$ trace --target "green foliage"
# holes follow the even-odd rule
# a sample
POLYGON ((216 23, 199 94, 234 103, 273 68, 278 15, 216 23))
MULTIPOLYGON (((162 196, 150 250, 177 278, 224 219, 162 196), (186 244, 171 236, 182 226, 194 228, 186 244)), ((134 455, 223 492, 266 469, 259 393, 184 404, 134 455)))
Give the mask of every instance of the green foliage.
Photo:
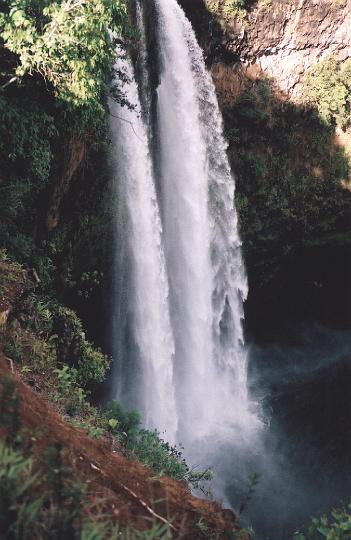
POLYGON ((105 539, 112 540, 123 539, 121 532, 119 532, 114 524, 113 525, 108 523, 92 521, 84 521, 83 526, 80 537, 80 540, 101 540, 105 539))
POLYGON ((254 538, 255 534, 254 535, 254 530, 250 527, 246 528, 244 528, 239 531, 235 532, 231 532, 228 534, 228 538, 238 540, 245 540, 254 538))
POLYGON ((103 417, 100 421, 102 425, 112 433, 137 459, 160 475, 167 475, 177 480, 185 481, 191 484, 194 488, 198 488, 204 491, 204 485, 212 479, 212 474, 210 470, 202 471, 196 471, 188 466, 180 450, 176 447, 171 445, 160 437, 160 433, 156 430, 152 431, 141 428, 141 417, 137 411, 128 411, 117 401, 110 401, 102 411, 103 417))
POLYGON ((346 508, 332 511, 331 515, 333 519, 331 519, 326 516, 322 516, 318 518, 312 518, 311 522, 306 533, 296 532, 293 537, 293 540, 349 540, 351 537, 351 505, 346 508))
POLYGON ((240 505, 239 510, 239 515, 241 515, 247 508, 254 494, 258 484, 260 480, 260 475, 257 473, 253 473, 249 478, 249 480, 247 488, 245 492, 242 496, 240 505))
POLYGON ((8 376, 4 376, 1 381, 0 400, 0 427, 6 431, 6 439, 9 443, 13 443, 16 439, 20 428, 20 418, 19 416, 20 400, 14 381, 8 376))
POLYGON ((277 95, 271 80, 257 80, 253 85, 250 81, 250 90, 245 91, 233 105, 224 110, 225 129, 229 144, 229 153, 236 176, 236 203, 245 256, 255 282, 263 284, 272 279, 290 253, 312 242, 317 242, 331 232, 345 230, 345 224, 349 220, 350 206, 349 192, 342 187, 350 172, 350 162, 344 150, 334 144, 333 128, 325 123, 313 110, 284 101, 277 95))
MULTIPOLYGON (((91 414, 91 408, 89 404, 87 386, 104 380, 109 363, 109 359, 85 339, 82 323, 73 310, 65 308, 51 298, 35 293, 31 284, 26 281, 20 285, 28 289, 14 310, 12 319, 8 322, 4 331, 6 338, 4 345, 4 352, 12 359, 22 364, 21 373, 24 377, 33 380, 33 375, 43 377, 42 385, 47 391, 50 398, 71 416, 82 414, 91 414)), ((1 282, 5 288, 13 283, 18 287, 19 281, 23 278, 21 266, 16 263, 10 263, 7 259, 6 251, 2 251, 0 257, 1 282)), ((102 433, 108 429, 112 430, 116 427, 113 422, 108 426, 106 421, 102 433)))
POLYGON ((34 333, 39 337, 46 339, 53 333, 54 303, 47 297, 43 297, 31 291, 27 296, 22 303, 21 308, 21 312, 19 316, 20 321, 25 325, 26 329, 34 333))
POLYGON ((33 531, 42 501, 41 497, 31 500, 30 495, 31 491, 38 480, 38 475, 33 472, 33 459, 24 456, 21 452, 13 450, 0 441, 0 535, 3 540, 11 540, 13 539, 24 540, 32 538, 33 531))
POLYGON ((52 85, 58 98, 74 106, 86 105, 97 112, 102 108, 101 99, 104 82, 113 61, 115 48, 108 30, 120 35, 126 22, 125 2, 112 0, 65 0, 61 2, 55 2, 28 0, 22 0, 10 3, 8 11, 1 16, 0 23, 5 47, 17 56, 18 60, 14 73, 15 77, 20 80, 27 74, 37 73, 52 85))
POLYGON ((148 530, 140 531, 137 535, 138 540, 170 540, 173 538, 172 533, 170 529, 170 525, 166 523, 165 524, 153 522, 148 530))
POLYGON ((72 386, 76 381, 77 376, 77 372, 74 368, 70 368, 68 365, 64 365, 61 369, 58 368, 53 371, 57 376, 60 390, 64 395, 68 395, 70 393, 72 386))
POLYGON ((110 364, 110 360, 98 349, 94 348, 90 342, 86 339, 81 322, 74 311, 63 307, 58 307, 55 316, 55 331, 58 336, 58 351, 60 362, 68 362, 74 366, 77 370, 76 379, 77 383, 84 387, 90 383, 98 383, 103 382, 110 364))
POLYGON ((34 243, 32 238, 26 233, 35 220, 35 205, 40 195, 47 186, 53 158, 53 145, 58 134, 52 117, 44 112, 41 107, 26 99, 20 101, 16 98, 8 97, 0 93, 0 151, 1 175, 4 179, 0 189, 0 210, 2 217, 0 228, 0 241, 9 248, 12 254, 22 262, 27 262, 32 256, 34 243))
POLYGON ((9 327, 10 332, 8 334, 7 339, 4 345, 4 351, 9 357, 18 362, 22 360, 23 351, 25 343, 23 333, 21 327, 17 321, 12 321, 9 327))
POLYGON ((124 408, 120 402, 113 400, 108 403, 104 409, 104 415, 108 420, 108 424, 111 429, 112 433, 122 435, 122 438, 128 447, 133 447, 136 443, 140 434, 141 422, 140 414, 136 410, 129 411, 124 408))
MULTIPOLYGON (((12 175, 15 170, 22 173, 24 177, 22 180, 35 178, 37 182, 37 189, 47 183, 53 155, 50 143, 58 134, 54 123, 54 119, 35 104, 31 106, 30 102, 24 99, 19 103, 18 99, 7 97, 0 93, 0 100, 1 134, 0 151, 6 160, 1 165, 12 175)), ((12 194, 13 199, 17 197, 12 194)))
MULTIPOLYGON (((0 212, 2 217, 0 225, 0 244, 21 262, 35 268, 41 281, 41 288, 47 292, 61 286, 61 263, 64 268, 73 267, 74 272, 79 265, 77 253, 71 253, 82 243, 94 253, 95 229, 104 229, 99 216, 93 210, 91 200, 100 212, 101 200, 94 191, 99 178, 83 187, 84 197, 77 197, 77 220, 89 218, 92 223, 89 227, 81 225, 79 232, 72 214, 67 218, 70 238, 75 234, 76 246, 64 237, 58 252, 53 244, 58 236, 63 236, 63 226, 53 238, 45 239, 44 221, 50 205, 53 183, 65 168, 65 151, 70 140, 80 136, 84 142, 86 167, 96 158, 95 152, 106 144, 106 89, 111 83, 115 53, 116 37, 129 39, 128 19, 124 0, 66 0, 57 2, 50 0, 13 0, 3 2, 0 15, 0 61, 2 68, 0 76, 0 212)), ((88 300, 93 290, 102 283, 99 254, 92 258, 86 249, 87 264, 82 263, 81 280, 75 275, 78 297, 88 300)), ((121 102, 126 103, 118 82, 126 76, 120 72, 116 74, 112 95, 121 102)))
POLYGON ((54 369, 54 373, 57 377, 58 387, 59 391, 54 394, 54 399, 58 402, 63 402, 65 407, 66 413, 70 416, 75 416, 81 413, 87 404, 87 395, 83 389, 77 383, 78 371, 74 368, 70 367, 66 364, 61 368, 54 369))
POLYGON ((87 493, 83 484, 75 480, 73 471, 65 464, 63 451, 59 444, 46 449, 39 458, 23 449, 14 450, 0 441, 0 536, 2 540, 30 540, 34 538, 38 540, 118 540, 166 540, 172 538, 169 525, 151 521, 150 527, 142 531, 131 528, 124 530, 119 527, 112 516, 98 509, 105 502, 91 493, 87 493))
POLYGON ((47 449, 44 460, 40 465, 40 470, 34 471, 39 465, 32 456, 26 456, 24 450, 14 450, 9 448, 0 441, 0 528, 1 538, 5 540, 29 540, 36 537, 40 540, 66 538, 76 538, 82 522, 82 499, 84 495, 84 490, 80 484, 71 481, 72 471, 62 462, 61 448, 57 446, 47 449))
MULTIPOLYGON (((8 344, 8 353, 13 353, 9 346, 18 347, 19 353, 15 358, 19 357, 23 363, 21 372, 24 377, 31 377, 35 373, 44 377, 40 385, 47 385, 48 397, 70 416, 79 418, 72 419, 72 423, 86 430, 91 437, 98 438, 110 434, 126 453, 136 458, 159 474, 168 476, 191 483, 194 487, 204 490, 203 485, 212 478, 211 471, 197 471, 189 468, 180 450, 163 440, 158 432, 141 429, 141 419, 138 411, 127 411, 118 401, 110 401, 102 411, 88 403, 85 388, 87 383, 100 381, 104 378, 108 363, 106 357, 99 351, 94 350, 91 344, 86 341, 81 322, 74 312, 45 297, 30 292, 25 299, 21 308, 17 308, 16 317, 7 328, 8 344)), ((0 421, 7 426, 10 436, 15 437, 18 427, 16 421, 18 414, 17 394, 13 383, 4 381, 4 398, 0 402, 0 421)))
POLYGON ((138 438, 131 448, 140 461, 161 475, 167 475, 177 480, 186 480, 188 475, 189 469, 184 459, 179 451, 175 447, 171 447, 168 443, 161 439, 158 431, 153 431, 141 430, 138 438))
POLYGON ((247 0, 225 0, 221 2, 220 0, 207 0, 207 5, 210 11, 216 14, 222 15, 226 19, 235 18, 241 20, 245 18, 246 14, 247 0))
POLYGON ((335 124, 345 128, 350 124, 351 81, 351 59, 341 63, 335 55, 331 55, 314 66, 307 73, 304 84, 303 95, 305 102, 318 110, 318 112, 325 122, 335 124))
POLYGON ((11 262, 8 257, 7 251, 4 249, 0 249, 0 296, 2 297, 6 292, 6 290, 14 284, 21 282, 21 276, 22 268, 19 264, 15 262, 11 262))
POLYGON ((44 374, 50 370, 52 370, 56 364, 56 349, 55 340, 56 336, 52 336, 47 339, 34 339, 31 344, 30 357, 31 363, 33 368, 36 372, 44 374))
POLYGON ((55 538, 74 538, 76 527, 75 521, 81 522, 82 501, 84 493, 84 488, 80 483, 72 480, 72 471, 64 462, 62 458, 62 449, 60 443, 47 449, 45 453, 46 483, 54 511, 51 522, 51 535, 55 538))

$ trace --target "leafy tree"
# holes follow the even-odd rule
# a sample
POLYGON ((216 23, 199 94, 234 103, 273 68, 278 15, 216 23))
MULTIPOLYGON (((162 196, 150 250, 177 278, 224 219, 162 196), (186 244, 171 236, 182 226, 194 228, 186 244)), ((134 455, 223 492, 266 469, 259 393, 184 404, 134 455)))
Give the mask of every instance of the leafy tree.
POLYGON ((328 123, 336 124, 345 129, 350 123, 351 82, 351 59, 348 60, 343 63, 339 61, 336 55, 332 55, 314 66, 309 70, 306 76, 303 91, 304 101, 317 109, 321 117, 328 123))
POLYGON ((48 84, 52 86, 57 97, 73 106, 87 105, 97 111, 102 109, 101 92, 115 55, 115 45, 109 30, 120 36, 126 23, 126 10, 123 0, 64 0, 60 3, 46 0, 16 0, 9 3, 0 18, 0 27, 5 48, 16 56, 16 61, 12 71, 7 74, 12 77, 3 85, 22 81, 26 75, 39 74, 48 84))

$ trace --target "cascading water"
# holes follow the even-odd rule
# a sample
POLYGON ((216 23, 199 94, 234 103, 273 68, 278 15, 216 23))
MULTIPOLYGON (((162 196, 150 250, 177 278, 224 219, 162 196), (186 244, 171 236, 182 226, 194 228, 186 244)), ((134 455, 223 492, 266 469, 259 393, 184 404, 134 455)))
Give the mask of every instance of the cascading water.
MULTIPOLYGON (((300 440, 289 449, 290 440, 281 439, 281 433, 265 430, 249 397, 247 385, 247 356, 243 340, 243 303, 248 292, 234 203, 234 184, 227 158, 221 118, 213 84, 191 26, 176 0, 129 0, 139 32, 138 50, 134 51, 135 77, 131 64, 118 48, 116 70, 129 75, 123 89, 132 108, 122 107, 110 100, 113 172, 116 195, 116 237, 113 333, 114 364, 112 397, 119 399, 129 408, 134 407, 141 411, 145 426, 165 432, 164 438, 173 443, 183 442, 188 463, 213 468, 216 477, 212 487, 215 494, 234 508, 243 507, 242 490, 251 496, 253 484, 246 488, 248 477, 256 472, 263 476, 248 512, 260 522, 264 537, 285 538, 292 508, 304 517, 308 484, 295 477, 295 470, 308 474, 309 465, 303 445, 303 467, 291 470, 290 451, 294 462, 301 453, 300 440)), ((319 507, 313 478, 309 488, 319 507)), ((314 446, 310 452, 315 467, 314 446)))
POLYGON ((123 251, 124 260, 117 265, 117 270, 125 275, 125 279, 119 280, 119 289, 127 288, 127 313, 119 308, 118 324, 124 328, 124 318, 128 317, 132 332, 128 344, 119 333, 122 343, 117 344, 121 362, 130 360, 135 369, 131 375, 131 380, 125 385, 122 377, 129 373, 128 366, 124 365, 125 373, 119 370, 117 395, 130 405, 137 404, 143 412, 146 426, 152 428, 156 426, 167 430, 167 437, 174 442, 177 425, 177 418, 173 382, 173 368, 174 344, 168 309, 168 287, 163 250, 161 241, 162 229, 159 215, 146 131, 142 118, 138 92, 130 62, 123 58, 123 52, 119 50, 115 69, 126 74, 129 80, 125 85, 125 96, 132 108, 122 107, 114 102, 110 101, 111 131, 114 147, 113 165, 116 177, 117 189, 116 197, 119 208, 117 212, 120 235, 126 245, 123 251))
POLYGON ((160 150, 162 213, 164 224, 164 240, 171 295, 171 313, 176 349, 175 384, 182 438, 190 430, 189 437, 218 434, 218 430, 232 429, 234 424, 247 427, 250 423, 246 376, 247 369, 241 321, 243 314, 242 304, 248 292, 241 255, 234 201, 234 182, 231 176, 222 131, 222 123, 212 81, 206 70, 201 50, 197 43, 192 27, 175 0, 156 0, 161 68, 160 84, 157 91, 160 150))
POLYGON ((157 18, 155 34, 158 52, 159 82, 156 92, 157 106, 152 110, 147 67, 146 31, 143 21, 142 4, 137 0, 136 17, 141 40, 138 58, 139 95, 134 79, 126 85, 127 98, 138 107, 132 111, 112 104, 112 113, 125 119, 112 118, 111 126, 116 152, 115 165, 118 188, 118 216, 126 216, 119 225, 119 240, 118 288, 115 347, 118 364, 122 366, 118 376, 120 387, 114 396, 141 409, 147 425, 166 432, 166 438, 184 442, 190 457, 199 456, 198 441, 213 441, 226 443, 234 438, 246 439, 257 424, 256 416, 251 413, 247 389, 247 361, 242 331, 243 303, 247 293, 247 285, 241 254, 234 200, 234 184, 226 154, 226 145, 222 133, 222 122, 211 77, 206 70, 203 57, 190 24, 176 0, 154 0, 153 5, 157 18), (122 249, 125 235, 129 238, 125 255, 122 249), (139 114, 141 101, 144 115, 139 114), (131 276, 125 269, 129 264, 131 276))

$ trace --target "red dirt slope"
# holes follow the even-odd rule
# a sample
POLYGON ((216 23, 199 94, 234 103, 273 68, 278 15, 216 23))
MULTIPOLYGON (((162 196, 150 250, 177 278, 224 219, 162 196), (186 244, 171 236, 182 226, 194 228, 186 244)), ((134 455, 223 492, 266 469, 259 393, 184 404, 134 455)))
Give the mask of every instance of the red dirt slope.
MULTIPOLYGON (((71 426, 62 418, 50 403, 37 394, 32 389, 22 382, 16 373, 12 373, 21 399, 21 407, 20 414, 23 427, 32 433, 39 428, 43 434, 38 443, 39 450, 59 442, 64 449, 65 459, 70 467, 76 471, 77 475, 88 487, 88 492, 104 499, 104 510, 116 518, 119 523, 143 529, 150 523, 150 518, 158 521, 169 520, 175 538, 194 540, 206 537, 197 525, 201 519, 211 531, 210 539, 230 538, 232 533, 239 530, 237 518, 230 510, 224 510, 216 503, 194 497, 185 484, 166 477, 156 478, 154 473, 137 462, 129 460, 122 455, 112 450, 109 441, 93 439, 82 430, 71 426)), ((6 358, 0 354, 0 379, 11 372, 6 358)))

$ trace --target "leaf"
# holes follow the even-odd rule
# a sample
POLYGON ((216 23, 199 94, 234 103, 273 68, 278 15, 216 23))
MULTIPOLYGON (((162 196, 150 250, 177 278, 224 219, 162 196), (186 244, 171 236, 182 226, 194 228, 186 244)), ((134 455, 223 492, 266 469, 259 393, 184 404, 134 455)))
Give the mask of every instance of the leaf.
POLYGON ((318 526, 317 531, 325 537, 328 537, 329 532, 330 532, 328 528, 326 527, 319 527, 318 526))
POLYGON ((113 429, 116 429, 119 423, 117 419, 112 418, 111 419, 110 418, 108 422, 109 426, 113 429))

